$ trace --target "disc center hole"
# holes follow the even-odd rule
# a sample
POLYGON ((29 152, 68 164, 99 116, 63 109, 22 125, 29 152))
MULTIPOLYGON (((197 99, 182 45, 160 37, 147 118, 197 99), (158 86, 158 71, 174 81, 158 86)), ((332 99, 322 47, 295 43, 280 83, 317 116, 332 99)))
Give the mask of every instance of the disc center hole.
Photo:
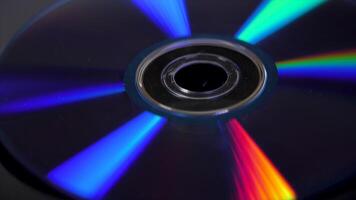
POLYGON ((216 64, 212 63, 197 62, 195 63, 189 64, 177 70, 174 76, 174 82, 182 88, 189 91, 196 92, 207 92, 212 91, 219 88, 224 85, 228 78, 228 74, 223 68, 216 64))

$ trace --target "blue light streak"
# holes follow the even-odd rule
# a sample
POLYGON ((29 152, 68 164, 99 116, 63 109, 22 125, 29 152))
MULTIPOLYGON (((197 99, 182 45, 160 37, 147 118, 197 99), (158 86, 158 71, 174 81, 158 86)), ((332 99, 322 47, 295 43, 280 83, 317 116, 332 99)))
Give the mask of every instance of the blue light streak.
POLYGON ((245 23, 240 30, 236 33, 235 37, 240 40, 254 44, 258 43, 258 42, 289 24, 305 14, 323 3, 327 2, 327 0, 264 0, 258 7, 245 23))
POLYGON ((170 37, 172 38, 187 37, 191 35, 190 27, 186 11, 185 0, 132 0, 135 5, 155 24, 164 32, 170 37))
POLYGON ((345 81, 356 82, 356 67, 354 66, 339 66, 341 65, 335 66, 316 65, 306 66, 301 65, 301 66, 295 65, 297 66, 279 67, 278 69, 278 73, 280 77, 285 78, 295 78, 318 79, 325 79, 332 80, 345 81))
POLYGON ((320 79, 326 79, 342 81, 351 81, 356 82, 356 50, 343 50, 345 51, 334 52, 296 58, 283 61, 277 63, 278 71, 280 77, 297 78, 320 79))
POLYGON ((80 197, 88 199, 95 199, 102 198, 119 179, 152 139, 165 123, 165 119, 151 113, 145 112, 138 116, 117 129, 104 138, 97 142, 63 163, 48 174, 48 177, 51 182, 67 191, 72 193, 80 197))
POLYGON ((123 84, 119 83, 120 84, 110 84, 106 85, 89 87, 77 89, 66 91, 56 92, 51 94, 40 96, 23 99, 14 101, 7 102, 3 102, 0 106, 0 113, 5 113, 5 114, 26 112, 35 111, 43 109, 77 102, 97 98, 117 94, 125 91, 123 84))

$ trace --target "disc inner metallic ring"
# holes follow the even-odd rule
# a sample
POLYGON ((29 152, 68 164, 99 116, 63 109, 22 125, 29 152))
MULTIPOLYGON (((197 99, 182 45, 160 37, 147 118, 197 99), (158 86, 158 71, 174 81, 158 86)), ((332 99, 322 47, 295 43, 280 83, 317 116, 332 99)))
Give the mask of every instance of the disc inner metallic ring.
POLYGON ((250 49, 245 45, 238 42, 220 39, 202 38, 195 38, 176 41, 159 47, 149 53, 138 65, 135 71, 135 86, 138 94, 153 110, 162 113, 168 113, 177 116, 218 116, 236 110, 240 109, 248 105, 258 97, 263 91, 265 87, 267 78, 267 72, 264 62, 250 49), (202 79, 207 78, 205 82, 218 81, 218 88, 210 87, 206 89, 199 85, 199 91, 190 90, 177 83, 176 77, 180 70, 198 65, 203 66, 208 66, 207 69, 222 70, 225 75, 219 76, 225 79, 219 80, 210 75, 204 75, 205 71, 201 70, 202 78, 197 75, 190 77, 184 77, 184 79, 193 82, 197 78, 202 79))
POLYGON ((226 94, 234 88, 238 82, 239 75, 238 66, 233 62, 227 58, 220 55, 211 54, 203 53, 197 53, 185 55, 174 60, 165 67, 161 75, 161 79, 163 83, 171 93, 179 98, 198 99, 213 99, 226 94), (202 65, 200 72, 198 74, 194 73, 189 74, 187 73, 183 75, 187 76, 183 81, 187 81, 197 79, 203 79, 203 82, 201 82, 202 91, 196 91, 188 89, 183 87, 177 83, 176 76, 180 70, 196 66, 202 65), (221 86, 215 89, 203 89, 205 84, 207 84, 215 80, 208 80, 211 79, 224 79, 222 80, 217 80, 222 83, 221 86), (216 74, 212 76, 207 77, 205 74, 209 73, 209 69, 214 73, 210 68, 212 67, 219 68, 225 73, 226 77, 217 76, 216 74), (208 66, 210 67, 206 69, 202 68, 208 66), (203 78, 199 77, 203 76, 203 78))

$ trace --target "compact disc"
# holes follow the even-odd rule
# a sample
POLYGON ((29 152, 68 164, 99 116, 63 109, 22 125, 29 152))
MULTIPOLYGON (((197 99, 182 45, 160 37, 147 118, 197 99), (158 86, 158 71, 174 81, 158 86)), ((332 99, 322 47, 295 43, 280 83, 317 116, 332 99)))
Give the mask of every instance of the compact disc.
POLYGON ((276 0, 251 1, 233 0, 228 1, 210 0, 62 0, 55 3, 40 13, 16 34, 0 55, 0 134, 2 162, 15 176, 37 189, 63 199, 188 200, 204 199, 209 200, 295 199, 331 197, 348 194, 351 182, 355 182, 356 166, 356 129, 355 125, 356 101, 356 7, 352 1, 336 1, 318 0, 298 1, 276 0))

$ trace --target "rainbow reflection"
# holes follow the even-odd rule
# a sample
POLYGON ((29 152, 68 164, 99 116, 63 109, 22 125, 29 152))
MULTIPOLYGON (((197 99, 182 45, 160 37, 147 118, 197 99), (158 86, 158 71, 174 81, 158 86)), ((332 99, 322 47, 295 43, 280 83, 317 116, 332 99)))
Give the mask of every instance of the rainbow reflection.
POLYGON ((263 152, 248 134, 236 119, 232 119, 227 124, 228 129, 232 140, 232 149, 236 166, 236 171, 234 176, 234 180, 236 185, 236 199, 251 200, 259 199, 260 200, 289 200, 296 199, 296 195, 292 188, 263 152))
POLYGON ((186 10, 185 0, 132 0, 135 5, 154 23, 164 32, 170 37, 173 38, 185 37, 190 36, 191 32, 186 10))
POLYGON ((322 79, 344 80, 349 81, 356 81, 356 50, 349 50, 347 51, 330 53, 299 58, 283 61, 277 63, 278 72, 281 77, 290 77, 322 79))
POLYGON ((264 0, 258 7, 245 23, 240 30, 236 33, 235 37, 240 40, 254 44, 257 43, 268 36, 289 24, 308 12, 314 8, 315 8, 323 3, 327 2, 327 0, 268 0, 264 0))
POLYGON ((17 113, 35 111, 43 109, 77 102, 111 95, 117 94, 125 91, 123 84, 119 83, 117 84, 109 84, 82 88, 65 91, 56 92, 42 96, 30 97, 24 99, 6 102, 2 102, 0 106, 0 113, 5 114, 17 113))
POLYGON ((57 186, 82 198, 89 199, 98 199, 104 196, 120 178, 137 157, 165 123, 165 119, 147 112, 144 112, 138 116, 117 129, 104 138, 92 145, 63 163, 48 174, 48 179, 57 186))

